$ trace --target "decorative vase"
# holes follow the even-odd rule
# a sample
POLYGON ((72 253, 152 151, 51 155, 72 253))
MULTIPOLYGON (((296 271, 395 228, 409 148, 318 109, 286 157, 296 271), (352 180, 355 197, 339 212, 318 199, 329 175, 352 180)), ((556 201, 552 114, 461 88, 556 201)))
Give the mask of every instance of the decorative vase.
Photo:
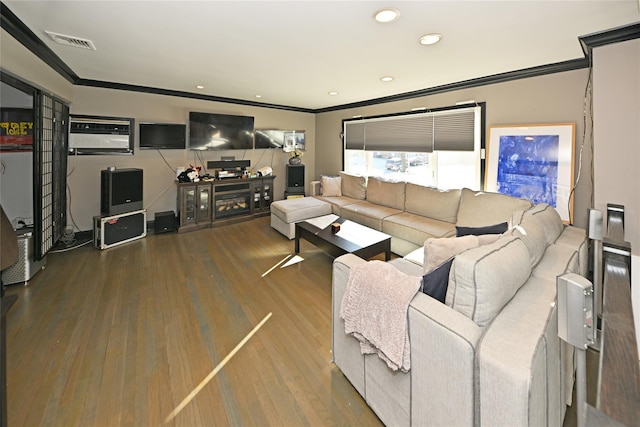
POLYGON ((292 165, 298 165, 302 164, 302 161, 300 157, 296 156, 289 158, 289 164, 292 165))

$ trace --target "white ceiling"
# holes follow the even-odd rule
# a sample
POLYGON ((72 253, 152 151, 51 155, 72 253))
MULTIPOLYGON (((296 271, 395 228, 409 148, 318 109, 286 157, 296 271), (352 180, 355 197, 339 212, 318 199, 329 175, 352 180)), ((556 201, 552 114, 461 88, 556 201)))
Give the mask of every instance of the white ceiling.
POLYGON ((3 0, 4 4, 41 39, 82 79, 152 87, 308 109, 319 109, 430 88, 451 83, 575 59, 584 58, 578 37, 640 21, 639 0, 435 1, 316 1, 47 1, 3 0), (98 50, 93 51, 56 44, 45 34, 46 30, 91 40, 98 50), (397 21, 387 24, 376 23, 372 18, 374 11, 387 6, 396 7, 402 14, 397 21), (418 45, 417 37, 432 32, 442 33, 443 38, 439 44, 430 47, 418 45), (379 77, 393 75, 394 81, 384 84, 379 77), (330 96, 329 91, 337 91, 340 95, 330 96), (198 84, 205 86, 203 90, 195 89, 198 84))

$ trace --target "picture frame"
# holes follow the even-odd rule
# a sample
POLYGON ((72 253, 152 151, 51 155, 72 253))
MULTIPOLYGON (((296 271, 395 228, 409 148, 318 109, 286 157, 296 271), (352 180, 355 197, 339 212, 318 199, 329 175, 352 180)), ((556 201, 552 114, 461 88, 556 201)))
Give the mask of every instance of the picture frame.
POLYGON ((289 152, 297 150, 305 151, 305 131, 295 130, 297 131, 284 131, 284 142, 283 149, 285 152, 289 152))
POLYGON ((570 222, 573 212, 573 200, 572 193, 574 182, 575 123, 560 123, 558 124, 531 124, 500 126, 491 126, 489 132, 489 141, 486 148, 485 191, 495 192, 526 199, 535 204, 546 203, 555 207, 564 223, 570 222))

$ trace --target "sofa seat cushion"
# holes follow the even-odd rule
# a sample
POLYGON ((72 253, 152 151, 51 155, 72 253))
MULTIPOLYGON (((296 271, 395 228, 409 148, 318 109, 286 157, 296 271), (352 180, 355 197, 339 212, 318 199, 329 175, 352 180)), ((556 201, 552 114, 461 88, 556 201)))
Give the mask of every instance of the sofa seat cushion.
POLYGON ((341 217, 358 223, 382 232, 383 220, 387 217, 401 213, 401 210, 375 204, 368 201, 361 201, 361 202, 344 206, 341 209, 341 217))
POLYGON ((512 236, 503 236, 493 243, 468 250, 456 256, 452 267, 449 286, 447 291, 446 304, 468 317, 482 327, 486 327, 525 282, 531 273, 530 256, 526 246, 519 238, 512 236))
POLYGON ((293 223, 324 215, 331 214, 331 204, 313 197, 303 197, 305 198, 288 199, 276 201, 270 204, 270 208, 271 214, 276 216, 286 223, 293 223))
POLYGON ((447 237, 455 235, 455 228, 454 224, 405 212, 401 212, 387 217, 383 220, 382 227, 383 232, 404 240, 406 240, 422 247, 428 238, 437 237, 447 237))
POLYGON ((406 183, 405 208, 406 212, 450 223, 455 223, 456 221, 460 198, 461 190, 457 189, 453 190, 441 190, 436 188, 424 186, 412 183, 406 183))
POLYGON ((349 205, 362 202, 362 200, 355 199, 344 195, 342 196, 331 197, 321 196, 312 196, 317 199, 331 204, 332 209, 332 213, 336 215, 341 216, 341 211, 343 206, 349 205))
POLYGON ((461 189, 460 204, 458 212, 456 225, 460 226, 475 227, 497 224, 503 222, 511 220, 513 212, 520 210, 525 210, 532 206, 531 202, 498 193, 491 193, 471 190, 467 188, 461 189))
POLYGON ((405 182, 399 181, 390 181, 375 177, 369 177, 367 185, 367 200, 374 204, 392 208, 399 210, 404 210, 405 200, 405 182))

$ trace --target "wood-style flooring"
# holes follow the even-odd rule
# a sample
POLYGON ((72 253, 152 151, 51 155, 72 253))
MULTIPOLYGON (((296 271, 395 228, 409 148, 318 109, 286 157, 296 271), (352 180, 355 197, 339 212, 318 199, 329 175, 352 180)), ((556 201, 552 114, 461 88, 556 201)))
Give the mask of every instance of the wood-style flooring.
POLYGON ((183 234, 171 233, 159 234, 101 251, 89 245, 71 251, 48 254, 46 268, 35 275, 28 286, 10 285, 5 293, 18 295, 18 300, 7 316, 7 363, 8 417, 9 426, 306 426, 376 426, 382 424, 331 360, 331 258, 304 240, 300 245, 303 261, 283 268, 279 263, 293 255, 293 243, 270 227, 268 216, 241 223, 183 234), (262 326, 238 348, 244 339, 266 318, 262 326))
MULTIPOLYGON (((28 286, 10 285, 5 293, 18 295, 18 300, 7 316, 7 378, 8 426, 378 426, 382 424, 331 360, 331 286, 332 258, 302 239, 301 262, 284 267, 282 261, 292 259, 294 244, 270 227, 268 216, 250 221, 183 234, 169 233, 156 235, 101 251, 89 245, 66 252, 48 254, 46 268, 35 275, 28 286)), ((563 427, 576 426, 575 409, 569 408, 563 427)), ((589 382, 597 377, 597 359, 591 359, 589 382)), ((588 398, 593 401, 593 391, 590 385, 588 398)))

